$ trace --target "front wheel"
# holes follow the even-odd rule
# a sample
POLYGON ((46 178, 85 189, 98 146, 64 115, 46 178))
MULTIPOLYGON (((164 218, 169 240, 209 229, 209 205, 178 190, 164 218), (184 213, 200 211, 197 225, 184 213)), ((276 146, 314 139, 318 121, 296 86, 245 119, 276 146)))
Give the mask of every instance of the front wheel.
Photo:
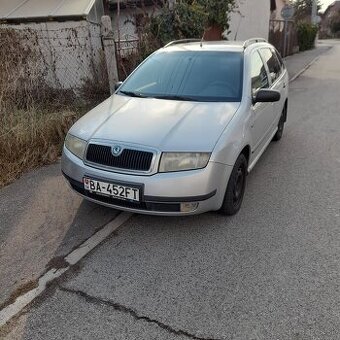
POLYGON ((278 128, 276 133, 273 138, 273 141, 278 141, 282 138, 283 134, 284 127, 286 116, 286 108, 285 108, 282 113, 278 124, 278 128))
POLYGON ((245 156, 241 154, 236 161, 229 179, 224 199, 220 212, 225 215, 234 215, 240 210, 242 203, 245 190, 246 183, 247 169, 247 160, 245 156))

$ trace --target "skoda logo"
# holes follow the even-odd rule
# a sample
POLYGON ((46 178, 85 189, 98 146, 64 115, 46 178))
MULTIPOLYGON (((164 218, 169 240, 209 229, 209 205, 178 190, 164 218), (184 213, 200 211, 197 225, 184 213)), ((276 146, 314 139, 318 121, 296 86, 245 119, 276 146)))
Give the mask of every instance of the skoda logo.
POLYGON ((117 157, 118 156, 122 153, 123 149, 122 147, 118 145, 114 145, 111 150, 113 156, 117 157))

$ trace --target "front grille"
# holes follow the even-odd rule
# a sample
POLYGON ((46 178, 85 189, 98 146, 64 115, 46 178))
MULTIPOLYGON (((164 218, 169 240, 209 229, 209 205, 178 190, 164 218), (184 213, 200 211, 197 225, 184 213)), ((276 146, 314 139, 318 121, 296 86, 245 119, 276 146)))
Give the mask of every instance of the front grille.
POLYGON ((139 151, 140 150, 124 149, 119 156, 113 156, 110 146, 95 144, 89 144, 86 157, 87 161, 101 165, 109 167, 129 170, 142 171, 147 171, 150 169, 153 156, 153 152, 139 151))

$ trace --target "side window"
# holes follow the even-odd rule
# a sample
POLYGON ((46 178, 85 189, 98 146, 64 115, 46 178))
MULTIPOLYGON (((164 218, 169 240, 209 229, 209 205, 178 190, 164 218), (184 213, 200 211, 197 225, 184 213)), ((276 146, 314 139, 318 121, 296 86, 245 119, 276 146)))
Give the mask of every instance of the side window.
POLYGON ((262 88, 267 88, 269 87, 269 83, 267 73, 263 62, 258 52, 256 52, 252 55, 251 60, 251 76, 252 94, 253 96, 256 92, 256 91, 262 88))
POLYGON ((282 69, 286 68, 285 67, 283 60, 279 52, 275 49, 274 51, 277 58, 280 64, 281 68, 282 69))
POLYGON ((274 55, 270 48, 263 48, 265 49, 261 49, 260 52, 266 63, 267 63, 270 74, 270 75, 272 82, 275 82, 279 77, 281 73, 281 66, 275 54, 274 55))

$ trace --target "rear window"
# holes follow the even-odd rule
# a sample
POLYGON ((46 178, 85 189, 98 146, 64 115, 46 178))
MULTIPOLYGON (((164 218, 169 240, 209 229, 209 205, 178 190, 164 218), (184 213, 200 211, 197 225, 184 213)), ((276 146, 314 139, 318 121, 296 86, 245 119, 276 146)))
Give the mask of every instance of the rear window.
POLYGON ((202 101, 235 102, 241 101, 243 80, 243 54, 236 52, 187 51, 163 51, 155 54, 145 61, 126 81, 120 88, 118 93, 123 94, 132 92, 140 96, 151 97, 166 99, 172 99, 202 101))

